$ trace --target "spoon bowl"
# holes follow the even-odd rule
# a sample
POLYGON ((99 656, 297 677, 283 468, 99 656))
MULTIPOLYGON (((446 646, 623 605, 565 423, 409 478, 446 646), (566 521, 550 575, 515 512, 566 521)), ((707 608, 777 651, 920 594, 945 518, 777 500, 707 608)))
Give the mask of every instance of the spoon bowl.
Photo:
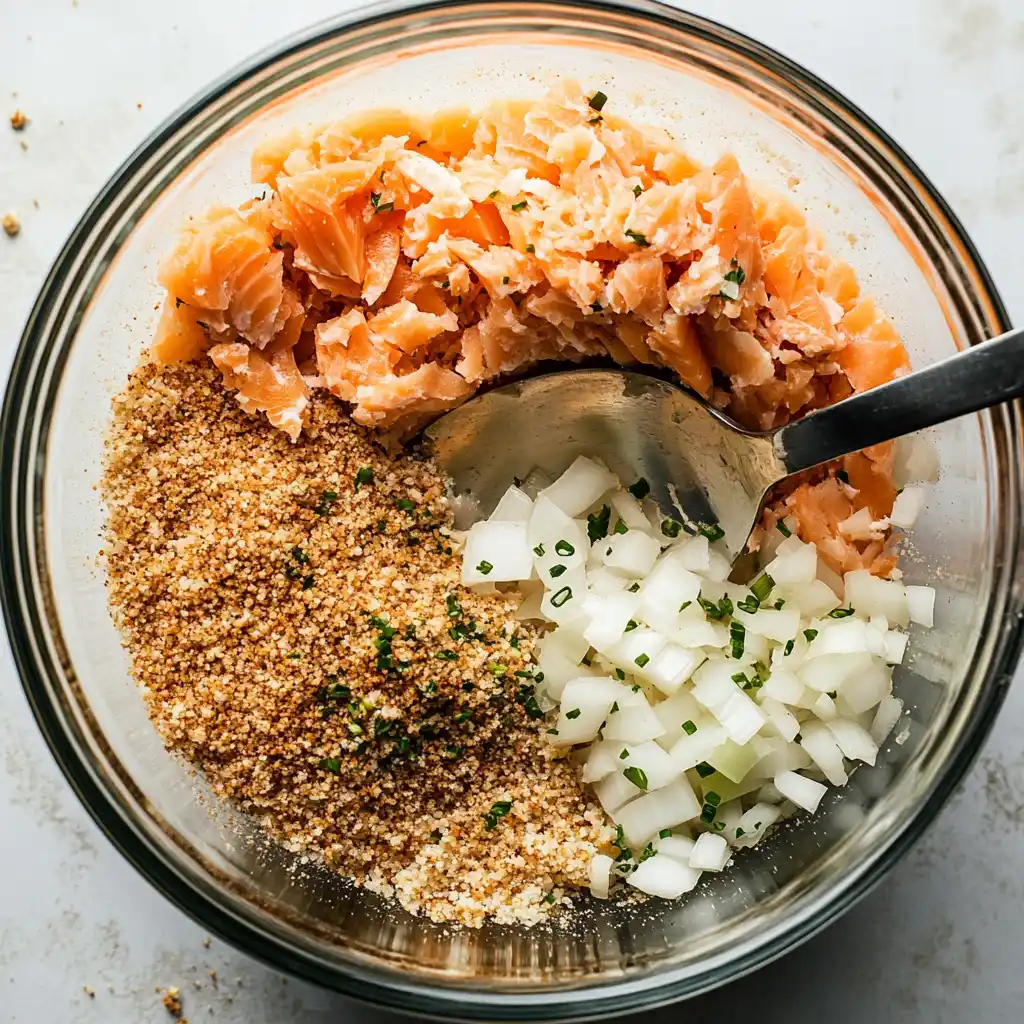
POLYGON ((624 482, 644 478, 665 517, 692 526, 719 527, 723 545, 734 560, 744 550, 768 492, 791 475, 876 444, 1024 395, 1024 331, 1018 329, 930 366, 854 396, 769 432, 749 432, 676 384, 633 371, 610 369, 567 370, 525 379, 488 392, 447 413, 426 430, 441 468, 453 479, 457 493, 471 496, 482 510, 490 511, 511 483, 537 470, 554 479, 579 455, 598 456, 624 482))

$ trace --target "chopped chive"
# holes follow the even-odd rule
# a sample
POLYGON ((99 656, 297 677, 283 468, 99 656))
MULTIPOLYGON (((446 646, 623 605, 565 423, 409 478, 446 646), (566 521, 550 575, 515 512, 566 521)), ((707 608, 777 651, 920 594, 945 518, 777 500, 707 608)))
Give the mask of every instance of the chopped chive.
POLYGON ((414 509, 415 505, 411 499, 405 498, 401 498, 396 501, 396 506, 399 510, 406 511, 410 511, 414 509))
POLYGON ((627 624, 625 628, 625 632, 629 632, 634 630, 638 628, 639 624, 636 620, 630 619, 627 624))
POLYGON ((710 791, 704 795, 704 801, 707 803, 717 807, 721 801, 720 795, 713 791, 710 791))
POLYGON ((336 775, 340 774, 341 763, 339 758, 325 758, 320 763, 320 768, 325 771, 329 772, 336 775))
POLYGON ((490 671, 496 676, 500 677, 505 675, 508 670, 508 666, 502 663, 494 662, 488 664, 490 671))
POLYGON ((596 512, 592 513, 587 517, 588 528, 588 539, 593 543, 607 536, 610 520, 611 509, 610 505, 604 504, 601 509, 596 512))
POLYGON ((602 111, 609 97, 603 92, 599 90, 588 100, 588 105, 595 111, 602 111))
POLYGON ((700 821, 706 824, 711 824, 714 820, 717 812, 715 805, 704 803, 701 810, 700 821))
POLYGON ((527 207, 527 201, 523 200, 516 203, 512 204, 511 209, 514 213, 522 210, 527 207))
POLYGON ((338 493, 330 490, 323 490, 321 496, 321 498, 314 510, 317 515, 328 515, 331 511, 332 505, 338 498, 338 493))
POLYGON ((854 615, 854 609, 852 608, 838 608, 828 613, 828 618, 841 619, 854 615))
POLYGON ((682 724, 682 728, 687 735, 692 735, 696 732, 698 727, 696 725, 692 720, 688 720, 682 724))
POLYGON ((315 577, 312 575, 308 575, 302 578, 301 589, 304 591, 311 589, 315 584, 315 577))
POLYGON ((448 616, 452 618, 456 618, 460 615, 462 610, 459 601, 455 595, 448 595, 446 598, 446 608, 448 616))
POLYGON ((485 560, 478 563, 476 570, 484 575, 488 575, 493 569, 493 564, 485 560))
POLYGON ((670 828, 666 828, 659 831, 659 838, 664 839, 668 838, 672 836, 672 831, 670 828))
POLYGON ((752 582, 750 589, 759 602, 764 602, 771 592, 774 587, 774 581, 766 572, 752 582))
POLYGON ((620 680, 625 680, 626 675, 624 671, 617 667, 615 670, 616 677, 620 680))
POLYGON ((539 544, 533 548, 534 554, 538 557, 542 557, 544 554, 544 548, 543 544, 539 544))
POLYGON ((567 570, 566 566, 562 564, 556 564, 550 568, 549 575, 554 578, 557 578, 564 574, 567 570))
POLYGON ((458 655, 454 651, 448 650, 442 650, 435 653, 435 658, 442 660, 452 661, 457 659, 458 655))
POLYGON ((619 710, 619 706, 617 701, 613 703, 610 713, 617 713, 619 710))
POLYGON ((592 312, 597 313, 602 312, 603 308, 599 301, 595 301, 591 303, 590 308, 592 312))
POLYGON ((365 732, 363 728, 359 723, 351 722, 347 724, 348 731, 353 735, 361 735, 365 732))
POLYGON ((361 466, 355 476, 355 491, 359 490, 360 485, 373 483, 374 479, 374 472, 371 466, 361 466))
POLYGON ((787 538, 791 536, 791 531, 782 519, 779 519, 776 524, 777 530, 781 533, 787 538))
POLYGON ((648 787, 648 780, 645 772, 641 769, 635 766, 631 766, 624 769, 623 774, 626 779, 639 789, 646 790, 648 787))
POLYGON ((574 720, 581 716, 581 710, 578 708, 576 708, 566 712, 566 718, 569 720, 574 720))
POLYGON ((634 186, 633 191, 634 196, 638 197, 642 194, 644 190, 642 186, 638 184, 634 186))
POLYGON ((790 639, 786 644, 784 650, 784 656, 788 657, 792 654, 794 647, 795 642, 794 639, 790 639))
POLYGON ((497 825, 500 819, 506 816, 510 813, 512 806, 512 801, 498 801, 493 804, 488 812, 482 815, 485 823, 485 829, 489 831, 493 830, 497 825))
POLYGON ((680 605, 679 612, 683 611, 692 604, 692 600, 687 600, 680 605))
POLYGON ((619 759, 623 760, 628 758, 629 754, 629 749, 623 748, 619 756, 619 759))
POLYGON ((551 599, 551 605, 556 608, 560 608, 572 598, 572 592, 570 587, 567 586, 562 588, 553 595, 551 599))
POLYGON ((705 778, 715 773, 715 769, 706 762, 702 762, 695 766, 695 770, 700 778, 705 778))
POLYGON ((555 546, 556 553, 561 556, 570 556, 575 553, 575 549, 572 544, 564 540, 559 540, 555 546))
POLYGON ((650 486, 647 480, 641 477, 633 484, 627 488, 628 492, 637 500, 641 500, 649 495, 651 490, 650 486))
POLYGON ((531 254, 535 254, 535 245, 532 243, 528 243, 525 248, 527 253, 531 254))
POLYGON ((376 211, 378 213, 383 213, 390 212, 394 210, 394 202, 385 202, 387 203, 382 203, 377 206, 376 211))
POLYGON ((551 728, 546 731, 548 735, 558 735, 559 731, 555 728, 551 728))
POLYGON ((752 614, 757 612, 760 606, 760 602, 754 594, 742 600, 738 601, 736 607, 740 610, 752 614))
POLYGON ((662 520, 661 527, 661 531, 665 537, 674 538, 679 536, 682 524, 671 518, 662 520))
POLYGON ((814 640, 818 633, 817 629, 805 629, 803 632, 804 636, 808 643, 814 640))
POLYGON ((779 597, 774 603, 773 607, 777 610, 781 610, 785 605, 785 600, 779 597))
POLYGON ((500 192, 497 188, 488 194, 487 199, 492 199, 498 196, 500 192))
POLYGON ((724 530, 717 524, 702 524, 698 526, 698 533, 706 537, 711 542, 715 542, 722 539, 725 535, 724 530))
POLYGON ((628 528, 622 519, 618 519, 613 532, 617 535, 624 534, 628 532, 628 528))
POLYGON ((635 582, 628 587, 628 592, 635 593, 639 591, 640 587, 640 582, 635 582))
POLYGON ((745 628, 741 623, 733 621, 730 625, 730 642, 731 654, 734 659, 742 657, 745 645, 745 628))
POLYGON ((508 275, 504 275, 502 279, 502 283, 506 285, 510 283, 510 278, 508 275))
POLYGON ((635 663, 641 668, 645 667, 650 661, 650 657, 646 653, 642 653, 634 659, 635 663))
POLYGON ((633 243, 640 247, 648 247, 650 244, 645 235, 642 233, 631 230, 626 230, 624 233, 633 243))

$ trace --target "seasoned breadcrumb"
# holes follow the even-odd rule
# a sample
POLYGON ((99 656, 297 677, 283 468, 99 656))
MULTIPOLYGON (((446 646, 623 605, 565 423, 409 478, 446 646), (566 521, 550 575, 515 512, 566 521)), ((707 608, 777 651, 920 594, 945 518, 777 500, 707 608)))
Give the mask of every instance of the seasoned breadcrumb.
POLYGON ((422 453, 387 456, 334 398, 314 402, 310 427, 297 443, 239 408, 208 365, 139 368, 115 403, 104 488, 109 511, 107 560, 110 601, 151 715, 166 744, 199 767, 214 792, 258 817, 289 850, 322 858, 329 866, 435 920, 478 925, 486 918, 536 922, 561 900, 565 889, 586 885, 588 862, 609 833, 600 809, 587 802, 573 764, 553 757, 531 685, 534 632, 515 621, 513 599, 463 590, 444 478, 422 453))
POLYGON ((31 121, 19 108, 10 116, 10 123, 13 130, 18 131, 24 130, 31 121))
POLYGON ((21 226, 19 219, 13 212, 8 212, 3 218, 1 223, 4 231, 8 236, 12 238, 20 234, 21 226))

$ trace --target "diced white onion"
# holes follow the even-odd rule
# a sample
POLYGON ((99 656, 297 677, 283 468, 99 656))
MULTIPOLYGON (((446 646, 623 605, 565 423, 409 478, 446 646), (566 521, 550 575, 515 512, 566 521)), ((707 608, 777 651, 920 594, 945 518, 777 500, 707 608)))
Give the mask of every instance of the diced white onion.
POLYGON ((589 885, 592 895, 599 899, 608 899, 612 872, 615 861, 607 855, 598 853, 592 857, 589 867, 589 885))
POLYGON ((473 525, 467 534, 462 565, 462 583, 468 585, 484 583, 510 582, 528 579, 532 573, 532 554, 528 542, 526 525, 522 523, 482 521, 473 525))
POLYGON ((578 515, 591 506, 608 491, 617 486, 618 481, 607 469, 585 456, 579 456, 555 482, 541 491, 538 497, 545 498, 571 517, 578 515))
POLYGON ((505 522, 528 523, 533 509, 533 500, 518 486, 512 485, 506 491, 489 517, 490 522, 505 522))
POLYGON ((828 727, 845 757, 852 760, 859 760, 870 765, 874 765, 878 750, 878 746, 872 739, 867 730, 853 720, 838 718, 827 723, 828 727))
POLYGON ((881 746, 888 737, 903 713, 903 702, 891 695, 883 697, 876 710, 870 729, 870 735, 874 743, 881 746))
POLYGON ((825 724, 810 721, 803 726, 800 744, 832 784, 836 786, 844 786, 849 779, 844 767, 842 752, 825 724))
POLYGON ((667 899, 676 899, 696 886, 701 874, 699 870, 664 855, 655 855, 644 860, 626 879, 629 885, 649 895, 667 899))
POLYGON ((896 497, 889 520, 893 525, 906 529, 913 527, 919 515, 923 508, 926 494, 925 489, 921 487, 907 486, 896 497))
POLYGON ((776 788, 781 795, 799 807, 811 813, 815 813, 822 799, 827 791, 827 787, 816 781, 808 778, 793 771, 783 771, 776 774, 773 781, 776 788))
POLYGON ((608 539, 602 558, 604 563, 609 570, 631 578, 643 577, 651 571, 660 552, 660 544, 652 537, 639 531, 631 530, 622 534, 617 534, 608 539))
POLYGON ((662 830, 673 828, 698 816, 702 807, 685 777, 680 777, 670 784, 632 801, 619 809, 614 818, 622 828, 630 849, 641 849, 662 830))
POLYGON ((930 628, 934 625, 935 590, 931 587, 910 585, 905 588, 907 598, 909 619, 915 623, 930 628))
POLYGON ((718 872, 723 870, 731 854, 728 842, 722 835, 704 832, 697 839, 689 858, 689 865, 696 870, 718 872))

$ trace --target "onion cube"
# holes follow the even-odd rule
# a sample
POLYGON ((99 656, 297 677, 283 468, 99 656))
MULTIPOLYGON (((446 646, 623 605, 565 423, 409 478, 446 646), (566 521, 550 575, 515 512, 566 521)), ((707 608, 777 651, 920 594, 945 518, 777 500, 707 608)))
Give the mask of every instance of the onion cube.
POLYGON ((854 617, 835 621, 828 625, 823 625, 814 641, 809 645, 806 657, 807 663, 816 658, 828 655, 848 655, 862 653, 870 653, 870 642, 867 623, 854 617))
POLYGON ((934 588, 927 586, 910 586, 905 587, 910 621, 929 628, 934 625, 934 615, 935 593, 934 588))
POLYGON ((673 546, 672 552, 680 567, 701 574, 706 574, 710 568, 710 546, 707 537, 699 535, 684 540, 673 546))
POLYGON ((584 602, 589 594, 586 575, 582 569, 573 569, 558 577, 545 592, 541 602, 541 611, 545 617, 561 626, 575 629, 581 633, 586 627, 587 621, 584 602))
POLYGON ((592 505, 609 490, 617 486, 617 480, 608 470, 596 462, 584 456, 579 456, 555 482, 541 491, 537 498, 544 497, 569 516, 577 516, 592 505))
POLYGON ((618 682, 606 677, 584 677, 569 681, 563 689, 559 716, 555 727, 556 731, 551 738, 559 747, 592 741, 596 737, 613 704, 623 689, 618 682))
POLYGON ((665 637, 643 626, 626 631, 620 642, 610 649, 602 652, 612 663, 631 673, 637 673, 645 669, 666 644, 665 637))
POLYGON ((924 505, 926 491, 921 487, 907 486, 897 495, 891 512, 888 518, 892 525, 906 529, 913 527, 924 505))
POLYGON ((803 724, 800 744, 829 781, 836 786, 844 786, 848 780, 843 760, 843 754, 827 726, 819 722, 809 721, 803 724))
POLYGON ((689 865, 696 870, 718 872, 724 869, 729 859, 731 852, 728 842, 722 835, 705 832, 698 836, 693 849, 690 854, 689 865))
POLYGON ((553 587, 558 580, 550 571, 556 566, 564 566, 566 570, 581 569, 585 566, 590 549, 589 540, 584 528, 545 497, 537 497, 528 525, 528 541, 538 574, 547 587, 553 587))
POLYGON ((620 489, 611 494, 610 501, 614 515, 621 520, 629 530, 639 530, 645 532, 651 531, 651 524, 639 501, 627 491, 620 489))
POLYGON ((822 617, 840 606, 841 602, 832 588, 820 579, 816 578, 812 581, 778 588, 772 591, 772 598, 782 598, 785 602, 786 609, 793 608, 805 617, 822 617))
POLYGON ((507 522, 528 523, 531 517, 534 502, 520 487, 513 485, 506 491, 489 517, 489 522, 507 522))
POLYGON ((726 741, 710 753, 704 760, 731 781, 738 784, 742 782, 751 769, 760 759, 750 744, 741 746, 727 738, 726 741))
POLYGON ((628 688, 621 686, 621 695, 617 700, 618 710, 609 713, 603 733, 605 739, 634 744, 656 739, 664 735, 665 730, 657 716, 648 703, 642 691, 634 693, 628 688))
POLYGON ((589 749, 589 753, 582 772, 581 779, 586 785, 599 781, 618 769, 618 757, 612 745, 603 742, 593 744, 589 749))
POLYGON ((482 521, 473 525, 468 532, 463 556, 461 580, 463 584, 470 585, 483 583, 510 582, 529 579, 532 574, 533 564, 532 554, 527 539, 527 528, 523 523, 482 521))
POLYGON ((701 871, 670 857, 655 855, 644 860, 626 879, 628 884, 646 894, 666 899, 676 899, 693 889, 699 880, 701 871))
POLYGON ((699 723, 695 733, 682 735, 670 749, 670 753, 679 771, 686 771, 707 760, 708 756, 729 738, 723 728, 716 722, 710 719, 705 719, 699 723))
POLYGON ((873 664, 861 672, 844 680, 839 690, 840 696, 853 714, 858 715, 873 708, 887 695, 891 692, 891 670, 873 659, 873 664))
POLYGON ((638 768, 646 779, 648 791, 654 791, 669 783, 681 773, 667 751, 652 740, 623 747, 619 757, 618 770, 622 771, 626 768, 638 768), (622 752, 628 755, 624 758, 620 757, 622 752))
POLYGON ((762 694, 781 703, 795 705, 799 703, 804 692, 805 684, 791 672, 784 668, 773 668, 768 680, 763 684, 761 690, 762 694))
POLYGON ((743 814, 736 829, 736 846, 741 847, 751 847, 757 844, 764 835, 769 826, 775 823, 781 815, 780 808, 760 801, 743 814))
POLYGON ((780 643, 785 643, 796 637, 800 629, 800 612, 795 609, 790 610, 760 609, 754 613, 749 613, 737 608, 733 611, 733 619, 741 623, 748 631, 780 643))
POLYGON ((599 899, 608 899, 612 872, 614 866, 614 860, 607 855, 598 853, 593 856, 588 869, 590 890, 593 896, 599 899))
POLYGON ((778 585, 787 585, 799 583, 808 583, 817 577, 817 550, 812 544, 805 544, 792 535, 779 545, 775 558, 764 569, 778 585))
MULTIPOLYGON (((822 692, 836 690, 843 686, 849 679, 869 671, 874 663, 872 656, 865 651, 854 654, 829 654, 811 659, 809 650, 807 658, 797 671, 796 675, 807 687, 822 692)), ((818 638, 809 645, 812 650, 818 638)))
POLYGON ((845 574, 844 579, 846 605, 855 609, 862 616, 869 617, 876 614, 885 616, 889 623, 905 627, 909 620, 906 588, 898 582, 879 579, 866 570, 856 570, 845 574))
POLYGON ((675 827, 698 816, 702 807, 685 777, 679 777, 670 784, 632 801, 619 809, 615 816, 616 822, 621 825, 628 845, 631 849, 641 849, 663 829, 675 827))
POLYGON ((622 775, 621 771, 616 771, 608 775, 595 784, 593 788, 595 795, 603 810, 609 815, 613 817, 632 800, 638 796, 639 792, 636 786, 622 775))
POLYGON ((690 693, 684 689, 679 689, 672 697, 653 705, 653 710, 665 730, 665 734, 659 739, 659 743, 667 749, 671 748, 679 737, 697 731, 700 721, 707 721, 703 711, 690 693), (684 732, 684 724, 687 728, 684 732))
POLYGON ((813 814, 817 809, 820 802, 827 791, 827 787, 820 783, 792 771, 783 771, 776 774, 773 781, 776 788, 782 796, 803 809, 813 814))
POLYGON ((684 863, 688 863, 690 854, 695 844, 694 840, 687 837, 675 834, 654 839, 652 844, 655 851, 660 854, 684 863))
POLYGON ((905 654, 909 638, 908 634, 895 630, 888 630, 883 639, 884 658, 889 665, 902 664, 905 654))
POLYGON ((827 723, 828 727, 845 757, 854 760, 858 760, 871 765, 875 763, 878 747, 866 730, 856 722, 848 719, 838 718, 827 723))
POLYGON ((701 651, 683 648, 669 642, 640 673, 652 682, 657 689, 667 696, 675 694, 683 684, 706 659, 706 655, 701 651))
POLYGON ((883 697, 877 708, 869 731, 872 739, 879 747, 887 739, 903 712, 903 702, 891 695, 883 697))
POLYGON ((593 598, 588 603, 587 612, 591 617, 591 621, 584 632, 584 636, 589 644, 601 653, 610 650, 622 640, 627 626, 637 612, 640 601, 638 594, 622 591, 593 598))
POLYGON ((768 717, 769 723, 773 725, 783 739, 792 742, 800 732, 799 720, 781 703, 777 700, 767 695, 762 701, 761 708, 764 714, 768 717))
POLYGON ((607 568, 624 576, 633 578, 644 577, 651 571, 660 552, 660 544, 652 537, 638 531, 629 531, 623 534, 617 534, 611 537, 603 550, 602 559, 607 568))

